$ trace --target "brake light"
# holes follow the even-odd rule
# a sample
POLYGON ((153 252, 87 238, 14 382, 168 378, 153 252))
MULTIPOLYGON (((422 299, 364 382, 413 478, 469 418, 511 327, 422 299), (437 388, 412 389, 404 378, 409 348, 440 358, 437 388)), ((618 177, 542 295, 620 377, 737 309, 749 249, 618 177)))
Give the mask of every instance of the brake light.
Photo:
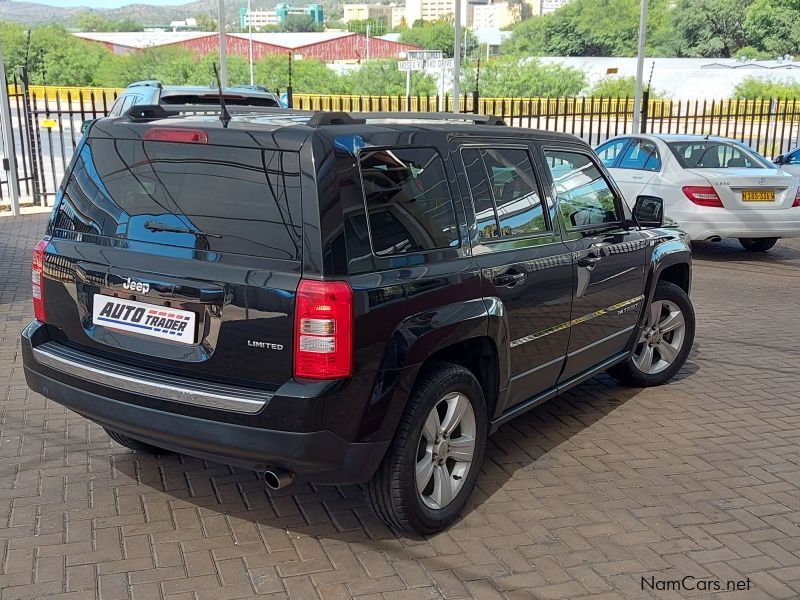
POLYGON ((208 135, 206 131, 197 129, 155 127, 147 130, 143 136, 144 141, 207 144, 208 142, 208 135))
POLYGON ((45 314, 43 284, 43 272, 45 251, 49 243, 50 238, 46 236, 36 244, 33 251, 32 266, 32 292, 34 312, 34 316, 37 321, 45 322, 45 314))
POLYGON ((684 193, 688 199, 697 205, 711 207, 724 207, 722 201, 713 187, 709 186, 687 186, 682 188, 684 193))
POLYGON ((800 207, 800 187, 799 187, 796 193, 796 195, 792 205, 792 207, 800 207))
POLYGON ((295 324, 294 357, 294 376, 300 378, 327 379, 347 377, 352 374, 353 352, 353 308, 352 291, 349 285, 342 281, 316 281, 302 279, 297 290, 295 324))

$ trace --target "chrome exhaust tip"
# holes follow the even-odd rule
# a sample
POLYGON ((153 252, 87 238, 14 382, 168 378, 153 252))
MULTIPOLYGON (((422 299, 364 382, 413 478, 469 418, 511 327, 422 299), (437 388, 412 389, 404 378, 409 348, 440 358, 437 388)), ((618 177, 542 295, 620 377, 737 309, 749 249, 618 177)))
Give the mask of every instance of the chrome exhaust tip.
POLYGON ((278 490, 288 486, 293 482, 295 476, 294 472, 282 469, 272 469, 265 472, 263 476, 265 482, 270 489, 274 490, 278 490))
POLYGON ((705 241, 717 243, 715 242, 720 242, 722 238, 719 236, 712 236, 706 239, 708 240, 705 241))

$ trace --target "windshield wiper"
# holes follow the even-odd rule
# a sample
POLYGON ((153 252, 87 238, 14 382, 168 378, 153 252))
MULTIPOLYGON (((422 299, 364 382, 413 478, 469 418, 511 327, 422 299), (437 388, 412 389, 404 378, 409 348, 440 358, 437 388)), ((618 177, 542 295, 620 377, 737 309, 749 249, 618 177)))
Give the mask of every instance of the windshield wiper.
POLYGON ((144 227, 149 230, 155 232, 165 232, 176 233, 191 234, 200 237, 222 238, 222 235, 217 234, 205 233, 201 231, 167 225, 156 221, 146 221, 144 227))

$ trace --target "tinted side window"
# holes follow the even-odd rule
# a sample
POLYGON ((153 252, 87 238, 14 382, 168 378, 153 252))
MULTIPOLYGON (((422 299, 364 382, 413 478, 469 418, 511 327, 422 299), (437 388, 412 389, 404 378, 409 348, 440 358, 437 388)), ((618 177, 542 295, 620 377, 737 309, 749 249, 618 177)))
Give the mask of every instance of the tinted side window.
POLYGON ((531 160, 528 153, 525 149, 503 148, 467 148, 462 150, 462 157, 470 184, 475 211, 479 239, 540 233, 548 230, 531 160))
POLYGON ((483 151, 476 148, 467 148, 462 150, 462 158, 470 186, 474 208, 478 235, 478 239, 487 239, 498 236, 498 227, 494 203, 488 177, 482 156, 483 151))
POLYGON ((527 151, 520 149, 484 149, 483 157, 489 177, 497 208, 501 236, 521 235, 542 232, 546 230, 545 218, 532 164, 527 151))
POLYGON ((612 167, 617 157, 629 140, 628 138, 624 138, 607 142, 596 149, 597 154, 606 167, 612 167))
POLYGON ((459 240, 458 228, 442 159, 433 148, 391 148, 363 152, 360 156, 362 182, 369 223, 371 243, 374 253, 379 256, 393 255, 458 246, 459 240))
POLYGON ((619 168, 628 169, 652 171, 659 171, 661 167, 661 161, 656 146, 651 142, 644 140, 636 139, 630 144, 620 162, 619 168))
POLYGON ((125 97, 118 97, 115 101, 109 113, 109 116, 119 116, 121 113, 121 108, 125 100, 125 97))
POLYGON ((619 220, 616 210, 613 192, 595 164, 588 156, 577 152, 550 150, 546 150, 545 155, 547 164, 551 172, 561 213, 568 228, 582 227, 615 222, 619 220))

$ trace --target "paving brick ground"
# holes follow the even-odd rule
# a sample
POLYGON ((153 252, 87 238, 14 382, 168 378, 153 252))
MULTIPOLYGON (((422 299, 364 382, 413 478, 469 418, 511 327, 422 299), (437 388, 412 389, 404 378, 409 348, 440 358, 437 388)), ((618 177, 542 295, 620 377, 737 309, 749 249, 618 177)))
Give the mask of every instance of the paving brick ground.
POLYGON ((723 598, 733 600, 800 598, 800 242, 784 243, 766 256, 746 255, 735 243, 697 249, 694 295, 698 316, 697 342, 689 362, 674 384, 644 391, 621 387, 602 376, 504 426, 491 440, 478 488, 462 521, 445 533, 425 539, 398 538, 380 524, 364 502, 360 488, 313 487, 303 483, 273 494, 252 473, 181 456, 155 458, 134 454, 112 443, 100 428, 26 390, 17 344, 18 332, 31 316, 29 254, 47 219, 44 214, 0 221, 0 598, 145 599, 325 598, 402 599, 464 598, 723 598), (702 591, 642 591, 642 578, 660 582, 690 576, 704 580, 749 582, 750 590, 712 595, 702 591))

